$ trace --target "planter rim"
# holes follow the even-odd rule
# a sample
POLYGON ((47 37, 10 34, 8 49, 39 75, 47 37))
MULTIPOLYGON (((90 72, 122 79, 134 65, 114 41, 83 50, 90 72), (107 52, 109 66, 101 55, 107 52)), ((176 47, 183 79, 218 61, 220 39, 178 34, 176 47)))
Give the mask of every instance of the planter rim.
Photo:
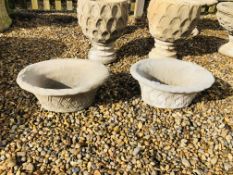
POLYGON ((221 12, 227 15, 229 15, 233 16, 233 2, 220 2, 217 6, 218 13, 219 12, 221 12))
MULTIPOLYGON (((166 92, 179 94, 183 93, 188 94, 193 93, 197 93, 211 87, 215 81, 215 79, 211 72, 200 66, 191 62, 178 60, 177 59, 167 58, 158 58, 154 59, 152 58, 148 58, 150 59, 145 59, 138 62, 131 66, 130 71, 131 75, 137 80, 141 83, 145 85, 153 88, 160 91, 166 92), (176 63, 185 64, 196 68, 201 70, 206 74, 202 75, 206 77, 210 80, 208 82, 194 86, 182 86, 168 85, 161 83, 158 81, 152 81, 143 76, 138 73, 138 69, 143 66, 144 66, 146 62, 154 62, 154 64, 159 61, 164 61, 164 60, 168 61, 172 63, 176 63)), ((163 71, 166 72, 166 71, 167 70, 163 71)))
POLYGON ((172 3, 172 2, 176 4, 179 3, 177 4, 181 3, 185 3, 195 5, 201 6, 206 4, 208 4, 206 3, 210 1, 205 2, 202 0, 174 0, 176 1, 172 0, 166 0, 169 1, 172 3))
MULTIPOLYGON (((21 70, 18 75, 16 81, 19 86, 23 89, 34 94, 36 94, 44 96, 64 96, 75 95, 93 90, 97 88, 102 84, 105 82, 109 75, 109 72, 107 67, 102 64, 95 61, 81 59, 69 58, 56 58, 58 59, 54 59, 43 61, 36 63, 30 65, 21 70), (98 71, 100 72, 97 72, 99 75, 97 79, 91 79, 92 77, 91 78, 90 76, 91 81, 87 79, 84 84, 80 86, 78 85, 73 88, 67 89, 52 89, 39 87, 31 84, 23 79, 26 74, 32 69, 37 66, 49 64, 59 62, 70 65, 68 64, 84 63, 84 62, 92 64, 96 64, 97 67, 98 65, 98 71)), ((90 70, 88 71, 92 71, 94 70, 90 70)))
POLYGON ((204 5, 202 6, 207 5, 209 5, 207 6, 213 5, 218 3, 218 0, 201 0, 201 5, 204 5))

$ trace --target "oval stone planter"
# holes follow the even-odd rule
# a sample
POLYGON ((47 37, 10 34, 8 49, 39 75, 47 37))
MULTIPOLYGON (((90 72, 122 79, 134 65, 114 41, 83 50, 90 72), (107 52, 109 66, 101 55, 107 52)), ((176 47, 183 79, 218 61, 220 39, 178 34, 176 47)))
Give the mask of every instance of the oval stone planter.
POLYGON ((43 108, 50 111, 59 112, 72 112, 84 109, 92 104, 94 100, 96 92, 99 86, 102 85, 109 75, 108 69, 100 63, 94 61, 79 59, 55 59, 41 62, 30 65, 25 68, 19 73, 17 78, 17 82, 21 88, 32 93, 36 96, 40 103, 43 108))
POLYGON ((5 2, 5 0, 0 0, 0 32, 2 32, 8 28, 9 28, 12 22, 12 21, 8 14, 5 2))
POLYGON ((210 72, 203 68, 193 63, 174 59, 164 58, 159 59, 148 59, 140 61, 133 65, 130 70, 131 73, 134 78, 139 81, 141 89, 142 100, 146 103, 152 106, 162 108, 178 108, 187 107, 198 93, 212 86, 215 80, 213 76, 210 72))

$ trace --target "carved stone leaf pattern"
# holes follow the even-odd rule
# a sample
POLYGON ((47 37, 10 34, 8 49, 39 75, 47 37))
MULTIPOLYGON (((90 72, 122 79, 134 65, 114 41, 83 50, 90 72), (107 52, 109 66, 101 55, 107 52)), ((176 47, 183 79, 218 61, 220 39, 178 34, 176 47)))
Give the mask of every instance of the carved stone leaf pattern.
POLYGON ((163 92, 155 89, 144 87, 142 87, 142 90, 144 90, 144 98, 145 102, 149 104, 154 106, 166 108, 166 107, 173 108, 187 107, 192 101, 196 95, 196 93, 190 94, 176 94, 167 92, 163 92))
POLYGON ((70 112, 80 110, 90 105, 94 100, 96 90, 93 90, 93 91, 86 93, 76 95, 68 96, 43 96, 37 95, 37 97, 41 104, 43 104, 42 107, 43 108, 44 108, 51 111, 59 111, 61 112, 68 111, 70 112))
POLYGON ((217 17, 219 22, 222 27, 223 27, 231 33, 233 33, 233 14, 232 16, 230 15, 225 14, 221 12, 217 12, 217 17))

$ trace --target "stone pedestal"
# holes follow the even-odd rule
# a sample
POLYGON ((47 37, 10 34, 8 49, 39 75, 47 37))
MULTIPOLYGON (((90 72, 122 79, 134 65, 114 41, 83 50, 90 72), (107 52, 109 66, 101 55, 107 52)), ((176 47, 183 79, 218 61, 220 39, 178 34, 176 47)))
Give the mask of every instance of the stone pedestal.
POLYGON ((175 58, 177 57, 176 51, 174 45, 174 43, 170 42, 165 42, 155 39, 155 47, 151 50, 149 54, 149 58, 160 58, 164 57, 175 58))
POLYGON ((113 47, 113 43, 105 44, 97 43, 93 42, 92 45, 92 47, 89 52, 88 57, 91 60, 97 61, 102 63, 104 64, 108 64, 114 61, 115 61, 116 57, 115 51, 113 47))

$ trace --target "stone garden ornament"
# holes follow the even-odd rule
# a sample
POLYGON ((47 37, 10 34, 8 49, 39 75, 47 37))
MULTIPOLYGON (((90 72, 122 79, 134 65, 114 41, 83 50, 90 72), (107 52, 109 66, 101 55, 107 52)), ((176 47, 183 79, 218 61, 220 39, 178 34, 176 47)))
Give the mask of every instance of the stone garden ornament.
POLYGON ((162 108, 178 108, 187 107, 192 101, 198 93, 212 86, 215 80, 213 76, 210 72, 203 68, 193 63, 169 58, 160 58, 156 59, 146 59, 138 62, 131 67, 130 71, 132 75, 139 83, 141 88, 141 92, 142 100, 146 103, 152 106, 162 108))
POLYGON ((12 21, 8 14, 5 2, 5 0, 0 0, 0 32, 2 32, 8 28, 9 28, 10 24, 11 26, 12 21))
POLYGON ((128 19, 128 0, 78 0, 78 17, 79 23, 85 36, 87 36, 92 43, 92 47, 89 52, 88 59, 98 61, 104 64, 112 63, 116 58, 115 52, 113 48, 113 44, 116 39, 119 38, 124 28, 126 27, 128 19))
POLYGON ((196 26, 200 16, 202 1, 188 0, 151 0, 148 9, 148 14, 149 28, 150 32, 155 39, 155 46, 149 54, 149 58, 168 57, 172 58, 176 58, 176 51, 174 46, 174 42, 179 39, 189 36, 196 26))
POLYGON ((102 64, 95 61, 86 60, 80 59, 54 59, 45 61, 33 64, 28 66, 22 70, 19 74, 17 78, 17 82, 21 88, 32 93, 36 96, 40 103, 43 108, 50 111, 59 112, 72 112, 84 109, 92 104, 95 98, 96 90, 97 92, 98 87, 102 85, 108 77, 109 75, 108 69, 102 64))
POLYGON ((233 57, 233 2, 222 2, 217 5, 217 18, 221 26, 225 28, 229 33, 229 42, 223 45, 219 48, 219 52, 224 55, 231 57, 233 57))

